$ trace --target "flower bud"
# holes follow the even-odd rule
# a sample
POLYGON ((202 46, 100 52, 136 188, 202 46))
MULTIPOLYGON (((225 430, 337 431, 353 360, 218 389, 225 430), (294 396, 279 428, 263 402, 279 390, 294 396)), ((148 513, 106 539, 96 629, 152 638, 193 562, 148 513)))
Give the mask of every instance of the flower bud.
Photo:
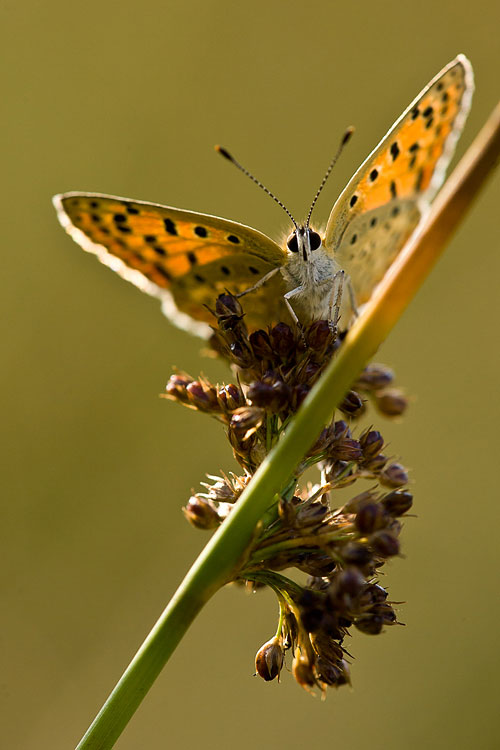
POLYGON ((244 396, 240 388, 237 385, 231 384, 220 387, 217 396, 220 407, 225 411, 233 411, 242 406, 245 402, 244 396))
POLYGON ((384 444, 384 440, 380 432, 376 430, 370 430, 365 432, 360 436, 359 441, 364 458, 368 460, 372 459, 380 453, 384 444))
POLYGON ((342 647, 330 636, 322 629, 316 633, 312 633, 310 637, 312 645, 316 654, 324 659, 333 663, 336 663, 342 659, 343 653, 342 647))
POLYGON ((384 619, 382 616, 372 613, 366 613, 355 619, 354 624, 357 629, 366 634, 373 635, 377 635, 381 633, 384 625, 384 619))
POLYGON ((263 330, 258 330, 251 333, 249 337, 249 341, 255 356, 260 360, 266 359, 269 360, 273 360, 274 352, 269 335, 263 330))
POLYGON ((390 368, 382 364, 370 363, 363 371, 358 379, 357 384, 363 390, 378 390, 390 384, 394 378, 394 373, 390 368))
POLYGON ((233 294, 225 293, 219 295, 216 301, 215 310, 217 316, 222 317, 234 315, 239 316, 243 316, 243 309, 237 298, 233 294))
POLYGON ((381 602, 383 603, 378 603, 373 606, 371 611, 378 616, 382 617, 384 624, 389 625, 393 624, 397 622, 397 617, 395 612, 393 608, 390 604, 386 602, 381 602))
POLYGON ((330 322, 326 320, 317 320, 310 325, 305 332, 306 341, 309 348, 316 352, 322 352, 332 345, 335 339, 335 334, 332 330, 330 322))
POLYGON ((329 458, 331 459, 350 462, 351 461, 358 461, 362 459, 363 455, 359 442, 351 437, 345 437, 334 441, 330 446, 328 453, 329 458))
POLYGON ((313 665, 306 654, 301 652, 299 648, 297 648, 295 654, 292 666, 292 672, 295 679, 300 686, 307 690, 316 685, 316 680, 313 668, 313 665))
POLYGON ((302 558, 297 560, 297 555, 293 561, 293 565, 306 574, 317 577, 328 576, 334 571, 336 564, 330 555, 318 551, 315 554, 309 553, 302 558))
POLYGON ((263 410, 257 407, 249 406, 245 406, 235 410, 232 414, 230 422, 230 427, 240 440, 246 440, 256 432, 262 424, 264 416, 263 410))
POLYGON ((384 602, 387 599, 388 593, 380 584, 371 583, 367 584, 358 601, 359 601, 360 606, 365 607, 384 602))
POLYGON ((188 397, 187 386, 193 382, 193 378, 192 377, 182 374, 175 373, 170 377, 166 387, 166 396, 174 400, 177 400, 184 404, 188 403, 188 397))
POLYGON ((397 488, 403 486, 408 483, 408 475, 405 467, 398 463, 392 463, 384 469, 380 475, 380 483, 389 488, 397 488))
POLYGON ((307 384, 312 385, 314 382, 318 374, 322 370, 322 366, 316 363, 312 362, 308 362, 305 367, 303 371, 303 378, 307 384))
POLYGON ((271 681, 278 677, 278 680, 283 664, 283 650, 277 637, 274 637, 262 646, 257 653, 255 659, 255 668, 257 674, 267 681, 271 681))
POLYGON ((354 567, 348 567, 342 571, 336 576, 334 585, 335 585, 337 592, 348 595, 352 597, 356 597, 359 594, 366 584, 365 580, 361 573, 354 567))
POLYGON ((318 501, 311 502, 309 501, 304 501, 298 506, 296 516, 296 527, 305 527, 318 524, 331 512, 328 506, 318 501))
POLYGON ((220 407, 217 398, 217 392, 214 386, 198 381, 192 381, 186 388, 188 396, 188 403, 198 410, 208 412, 220 412, 220 407))
POLYGON ((355 524, 357 528, 362 535, 366 535, 370 534, 378 528, 382 528, 385 524, 386 517, 387 515, 385 509, 378 503, 366 503, 358 510, 355 520, 355 524))
POLYGON ((340 550, 342 557, 346 564, 351 564, 359 567, 363 567, 372 561, 372 553, 365 543, 357 542, 352 542, 349 542, 342 546, 341 550, 340 550))
POLYGON ((342 669, 335 663, 330 662, 323 658, 319 657, 315 666, 316 673, 319 680, 329 686, 337 685, 342 675, 342 669))
POLYGON ((340 440, 346 438, 350 438, 351 434, 348 423, 343 420, 337 420, 334 424, 334 440, 340 440))
POLYGON ((388 460, 387 456, 381 453, 380 453, 371 459, 364 462, 363 467, 364 469, 373 473, 377 474, 382 471, 388 460))
POLYGON ((319 592, 314 591, 310 589, 305 589, 298 603, 300 608, 300 617, 302 625, 309 633, 313 633, 319 630, 324 614, 324 603, 325 599, 323 595, 319 592))
POLYGON ((400 547, 399 540, 390 532, 382 529, 382 530, 375 532, 370 538, 370 543, 375 552, 379 555, 385 557, 395 556, 399 553, 400 547))
POLYGON ((286 323, 279 323, 273 327, 270 333, 270 339, 274 355, 284 359, 288 358, 295 346, 295 337, 291 328, 286 323))
POLYGON ((182 509, 185 516, 189 523, 195 527, 200 529, 207 530, 215 528, 219 525, 221 520, 213 503, 206 499, 194 495, 189 500, 185 507, 182 509))
POLYGON ((287 406, 290 396, 290 388, 281 380, 272 381, 272 379, 264 379, 251 382, 247 394, 248 400, 253 404, 262 408, 267 408, 274 412, 278 412, 287 406))
POLYGON ((364 402, 356 391, 350 390, 346 395, 340 404, 339 409, 344 413, 352 417, 356 416, 360 416, 364 408, 364 402))
POLYGON ((408 400, 401 390, 397 389, 388 389, 375 393, 374 396, 376 405, 379 411, 386 416, 393 417, 401 416, 407 408, 408 404, 408 400))
POLYGON ((405 490, 398 490, 391 492, 381 499, 381 503, 389 514, 396 517, 403 515, 410 510, 413 504, 413 495, 409 492, 405 490))

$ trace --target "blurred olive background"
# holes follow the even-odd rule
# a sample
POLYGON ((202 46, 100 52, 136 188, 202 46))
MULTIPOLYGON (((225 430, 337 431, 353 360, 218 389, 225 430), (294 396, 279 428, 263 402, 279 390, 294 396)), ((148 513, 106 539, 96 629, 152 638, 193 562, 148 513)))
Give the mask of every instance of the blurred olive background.
MULTIPOLYGON (((166 1, 5 2, 1 7, 3 130, 2 378, 4 442, 3 446, 2 747, 68 749, 75 745, 208 537, 187 526, 179 509, 206 473, 235 467, 219 424, 158 398, 174 366, 220 380, 231 379, 223 364, 200 356, 200 342, 165 321, 156 301, 141 294, 77 247, 58 225, 50 200, 53 193, 72 189, 109 192, 230 217, 277 236, 287 225, 285 216, 272 201, 213 152, 213 143, 224 143, 301 217, 306 210, 344 128, 353 123, 358 130, 321 197, 315 218, 324 222, 337 193, 369 151, 424 84, 460 51, 474 64, 477 88, 471 115, 458 149, 462 154, 498 99, 498 5, 492 0, 422 0, 412 3, 166 1)), ((498 551, 498 419, 499 231, 497 175, 477 201, 433 274, 380 353, 379 359, 391 364, 413 400, 407 418, 397 425, 369 415, 390 443, 390 450, 411 467, 418 517, 407 521, 403 539, 405 556, 386 567, 391 598, 405 602, 400 617, 407 624, 375 638, 358 633, 352 641, 354 690, 331 691, 325 704, 306 695, 285 672, 280 686, 252 678, 254 651, 275 632, 277 607, 270 593, 248 596, 236 589, 223 590, 201 614, 118 743, 119 749, 179 747, 300 748, 495 748, 499 744, 498 551)))

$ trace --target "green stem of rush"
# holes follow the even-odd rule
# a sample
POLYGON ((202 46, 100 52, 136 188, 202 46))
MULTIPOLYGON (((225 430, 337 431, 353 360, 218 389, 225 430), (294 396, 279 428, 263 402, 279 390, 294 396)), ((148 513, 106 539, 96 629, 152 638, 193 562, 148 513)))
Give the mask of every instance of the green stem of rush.
POLYGON ((374 354, 402 313, 428 273, 491 171, 500 154, 500 106, 498 106, 436 199, 423 229, 396 260, 363 312, 349 332, 340 350, 309 394, 282 436, 261 465, 230 515, 210 540, 189 571, 168 605, 141 646, 79 744, 76 750, 107 750, 113 746, 191 624, 206 602, 229 580, 245 561, 245 553, 261 518, 293 474, 295 468, 315 442, 319 433, 362 369, 374 354))

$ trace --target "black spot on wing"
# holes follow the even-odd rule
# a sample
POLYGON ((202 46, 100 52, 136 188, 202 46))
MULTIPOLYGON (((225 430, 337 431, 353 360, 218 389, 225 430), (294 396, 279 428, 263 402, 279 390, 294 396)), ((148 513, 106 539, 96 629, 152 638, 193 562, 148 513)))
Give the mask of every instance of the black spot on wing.
POLYGON ((165 218, 167 219, 164 219, 164 223, 165 229, 167 233, 173 236, 177 236, 177 229, 175 224, 173 220, 169 218, 165 218))
POLYGON ((169 273, 163 266, 159 264, 155 264, 154 267, 157 273, 159 273, 166 280, 170 282, 172 279, 171 275, 169 273))
POLYGON ((399 155, 400 154, 400 150, 397 142, 395 142, 390 146, 390 151, 393 161, 395 161, 399 155))
POLYGON ((163 257, 166 257, 168 254, 166 250, 161 246, 157 245, 154 245, 153 248, 154 252, 163 257))

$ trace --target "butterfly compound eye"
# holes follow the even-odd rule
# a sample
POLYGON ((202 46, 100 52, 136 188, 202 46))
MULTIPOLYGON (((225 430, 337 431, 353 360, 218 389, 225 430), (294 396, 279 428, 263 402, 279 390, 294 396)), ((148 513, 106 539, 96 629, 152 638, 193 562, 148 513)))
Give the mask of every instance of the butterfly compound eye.
POLYGON ((316 232, 311 231, 309 234, 310 247, 312 251, 316 250, 317 249, 321 246, 321 239, 320 235, 316 232))
POLYGON ((298 252, 298 242, 297 237, 295 232, 288 238, 287 243, 287 248, 292 252, 298 252))

